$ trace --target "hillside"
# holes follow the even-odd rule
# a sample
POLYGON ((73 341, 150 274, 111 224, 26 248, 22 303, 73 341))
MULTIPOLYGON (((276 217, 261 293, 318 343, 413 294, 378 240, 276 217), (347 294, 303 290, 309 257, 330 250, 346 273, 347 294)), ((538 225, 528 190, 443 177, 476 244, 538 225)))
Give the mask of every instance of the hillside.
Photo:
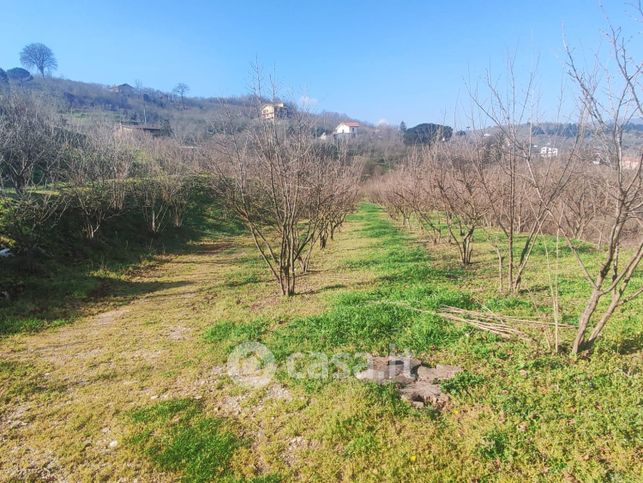
MULTIPOLYGON (((187 141, 195 141, 216 131, 223 122, 227 122, 231 119, 240 124, 257 117, 257 101, 251 94, 234 97, 184 97, 146 87, 135 87, 128 84, 112 86, 52 77, 41 78, 37 76, 25 82, 11 81, 11 89, 24 89, 47 98, 47 103, 53 105, 58 112, 76 120, 91 122, 101 121, 158 125, 168 122, 175 136, 187 141)), ((320 132, 331 132, 339 122, 353 118, 345 114, 332 112, 311 113, 320 132)), ((293 103, 285 102, 291 112, 298 111, 298 106, 293 103)), ((266 98, 261 102, 269 102, 266 98)))
MULTIPOLYGON (((259 117, 257 100, 250 94, 231 97, 183 97, 151 88, 126 84, 115 86, 51 77, 44 78, 36 76, 25 82, 11 81, 12 88, 24 89, 46 98, 46 102, 68 119, 83 123, 96 123, 100 122, 165 126, 183 143, 196 143, 223 129, 225 125, 232 123, 241 130, 250 120, 259 117)), ((364 156, 367 166, 367 174, 379 173, 385 171, 402 160, 406 152, 398 128, 391 126, 376 126, 360 120, 362 136, 352 142, 351 154, 364 156)), ((527 123, 517 126, 518 135, 527 139, 531 135, 531 141, 536 148, 547 146, 563 150, 572 145, 579 127, 576 123, 540 122, 532 124, 527 123)), ((331 133, 339 122, 356 119, 345 113, 323 111, 318 113, 310 112, 317 133, 331 133)), ((643 124, 641 119, 633 119, 626 127, 624 135, 624 148, 628 151, 643 147, 643 124)), ((501 132, 498 127, 491 126, 461 133, 475 133, 493 136, 501 132)), ((285 101, 290 113, 300 110, 296 103, 285 101)), ((270 102, 267 98, 259 102, 270 102)), ((589 131, 586 136, 591 138, 589 131)))

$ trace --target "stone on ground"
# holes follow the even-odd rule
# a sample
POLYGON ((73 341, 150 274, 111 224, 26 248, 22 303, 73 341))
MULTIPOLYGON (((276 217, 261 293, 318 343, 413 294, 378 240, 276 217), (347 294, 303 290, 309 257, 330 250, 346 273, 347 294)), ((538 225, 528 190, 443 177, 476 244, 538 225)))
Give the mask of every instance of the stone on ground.
POLYGON ((450 379, 462 371, 462 368, 455 366, 437 364, 433 369, 425 366, 420 366, 417 372, 418 380, 425 381, 431 383, 439 383, 450 379))
POLYGON ((381 384, 386 383, 392 383, 398 385, 402 398, 418 408, 428 404, 441 409, 450 402, 450 397, 442 392, 439 383, 451 379, 463 369, 456 366, 438 364, 434 367, 421 366, 421 361, 408 357, 384 356, 386 357, 372 356, 369 360, 367 369, 355 375, 358 379, 381 384))
POLYGON ((356 374, 356 377, 361 380, 365 380, 378 383, 388 383, 407 384, 416 380, 417 376, 416 372, 418 367, 421 363, 420 361, 409 357, 399 357, 389 356, 383 357, 373 356, 368 359, 368 368, 365 370, 356 374))

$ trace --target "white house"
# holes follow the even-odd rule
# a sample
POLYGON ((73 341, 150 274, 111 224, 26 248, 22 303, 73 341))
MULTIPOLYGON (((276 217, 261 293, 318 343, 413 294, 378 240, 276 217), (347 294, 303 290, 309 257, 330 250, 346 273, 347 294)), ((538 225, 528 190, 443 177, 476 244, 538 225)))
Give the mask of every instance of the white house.
POLYGON ((558 155, 558 148, 551 147, 547 146, 543 146, 540 150, 540 156, 544 158, 548 158, 557 157, 558 155))
POLYGON ((335 128, 334 135, 337 136, 345 136, 343 135, 355 136, 358 132, 360 125, 358 122, 350 121, 346 121, 341 123, 335 128))
POLYGON ((280 102, 281 103, 275 103, 265 104, 262 108, 261 113, 261 117, 265 120, 273 120, 287 117, 287 108, 284 103, 280 102))

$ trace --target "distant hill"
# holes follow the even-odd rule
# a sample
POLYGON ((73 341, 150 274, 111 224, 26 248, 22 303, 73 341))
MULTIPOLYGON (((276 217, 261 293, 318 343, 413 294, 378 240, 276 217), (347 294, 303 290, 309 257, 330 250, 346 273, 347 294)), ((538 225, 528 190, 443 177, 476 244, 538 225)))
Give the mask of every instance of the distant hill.
MULTIPOLYGON (((256 101, 252 96, 202 98, 198 97, 186 97, 182 99, 176 95, 145 87, 136 87, 125 84, 113 86, 56 78, 33 77, 26 80, 11 82, 12 88, 28 90, 33 93, 44 97, 59 112, 75 122, 102 122, 148 124, 158 125, 168 123, 175 134, 188 142, 215 132, 231 119, 241 127, 246 122, 258 116, 256 101)), ((344 114, 329 112, 323 112, 318 114, 312 114, 317 128, 320 132, 331 132, 339 122, 352 118, 344 114)), ((296 105, 286 103, 292 112, 298 109, 296 105)))
MULTIPOLYGON (((543 122, 544 123, 531 124, 527 123, 517 126, 517 133, 522 139, 528 139, 531 134, 531 141, 534 146, 539 147, 548 146, 563 149, 571 147, 578 134, 578 125, 575 123, 565 123, 543 122)), ((639 120, 633 120, 624 127, 624 140, 623 147, 627 150, 638 150, 643 148, 643 123, 638 122, 639 120)), ((496 126, 477 130, 477 132, 492 136, 499 133, 500 129, 496 126)), ((588 130, 584 133, 586 138, 591 144, 592 136, 592 132, 588 130)))

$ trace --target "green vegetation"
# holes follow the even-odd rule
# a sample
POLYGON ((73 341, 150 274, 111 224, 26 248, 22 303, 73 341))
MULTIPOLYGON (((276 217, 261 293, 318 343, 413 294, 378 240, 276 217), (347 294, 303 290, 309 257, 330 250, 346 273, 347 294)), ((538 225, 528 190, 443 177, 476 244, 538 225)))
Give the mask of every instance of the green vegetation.
POLYGON ((138 296, 164 288, 165 284, 156 281, 138 282, 131 279, 137 272, 150 269, 156 257, 180 253, 193 248, 192 242, 215 235, 241 233, 242 228, 235 220, 226 218, 207 192, 202 189, 193 193, 181 229, 171 227, 156 235, 141 229, 142 215, 135 211, 128 211, 105 221, 100 236, 90 241, 86 240, 78 229, 81 220, 69 211, 61 223, 40 227, 43 232, 43 242, 36 254, 22 254, 0 260, 0 291, 7 294, 0 299, 0 335, 23 332, 32 332, 69 323, 77 318, 98 301, 121 305, 138 296))
POLYGON ((204 417, 200 406, 193 400, 175 400, 160 403, 150 407, 132 412, 130 419, 140 427, 140 431, 131 437, 130 443, 141 446, 149 457, 164 470, 184 472, 183 477, 185 481, 199 482, 210 481, 215 478, 219 479, 229 474, 229 462, 235 449, 241 444, 234 434, 223 429, 224 422, 217 418, 204 417))
MULTIPOLYGON (((643 72, 633 59, 627 26, 607 25, 608 57, 598 52, 596 67, 589 71, 571 46, 565 51, 566 73, 575 92, 577 123, 531 125, 538 98, 536 73, 527 73, 512 56, 504 76, 489 72, 468 90, 472 125, 465 130, 427 122, 409 128, 353 123, 343 114, 309 112, 317 100, 303 95, 296 104, 278 93, 274 73, 266 79, 257 61, 252 67, 251 95, 234 98, 189 98, 189 85, 178 82, 171 95, 140 85, 99 86, 47 76, 59 66, 53 52, 45 44, 29 43, 20 54, 20 62, 39 76, 22 69, 0 70, 0 442, 0 481, 183 481, 188 482, 379 481, 643 481, 643 269, 643 189, 639 91, 643 72), (396 371, 395 384, 376 384, 377 376, 363 368, 376 355, 374 369, 399 362, 399 356, 414 357, 417 381, 396 371), (264 369, 259 378, 244 373, 264 369)), ((559 105, 570 107, 564 91, 559 105)))
POLYGON ((27 364, 9 361, 0 361, 0 402, 4 405, 15 399, 27 396, 43 389, 44 385, 42 380, 34 370, 27 364))
POLYGON ((353 216, 350 220, 364 224, 360 234, 375 241, 365 256, 344 261, 346 268, 367 268, 377 275, 378 281, 375 286, 367 290, 341 292, 332 303, 328 311, 318 315, 295 319, 279 328, 266 339, 268 345, 279 358, 296 351, 320 351, 324 352, 363 351, 384 354, 392 347, 420 352, 436 345, 447 345, 458 339, 464 332, 446 324, 435 315, 419 313, 412 308, 437 309, 444 305, 469 306, 471 302, 466 294, 450 288, 440 287, 439 282, 432 276, 428 256, 422 248, 409 246, 409 239, 395 228, 389 221, 379 217, 379 208, 366 204, 359 214, 353 216))
MULTIPOLYGON (((280 297, 247 236, 211 231, 161 263, 135 272, 137 284, 159 283, 155 291, 134 293, 117 315, 81 316, 82 322, 33 334, 14 334, 0 339, 0 351, 7 361, 0 366, 2 418, 26 422, 12 433, 16 444, 34 448, 27 457, 37 468, 41 450, 52 451, 61 468, 70 468, 81 477, 111 479, 124 478, 243 481, 337 480, 384 481, 394 480, 479 481, 537 480, 638 481, 642 469, 639 456, 642 443, 640 352, 642 303, 639 299, 619 312, 589 358, 574 360, 565 353, 554 354, 547 345, 503 340, 492 334, 445 321, 435 313, 444 305, 522 315, 550 314, 547 273, 530 270, 522 291, 508 298, 497 294, 494 252, 484 239, 478 240, 473 264, 463 269, 454 245, 418 243, 418 234, 400 231, 376 205, 363 204, 303 278, 298 296, 280 297), (324 380, 294 380, 281 366, 269 387, 251 390, 237 385, 227 375, 224 361, 237 344, 247 341, 263 341, 281 365, 292 352, 322 351, 330 359, 338 353, 370 352, 385 355, 393 344, 398 352, 408 351, 428 364, 456 364, 465 370, 441 386, 452 400, 444 410, 417 409, 401 400, 394 387, 368 384, 352 378, 335 379, 333 369, 324 380), (115 449, 106 449, 111 440, 119 441, 115 449), (66 396, 73 389, 73 402, 66 396)), ((563 252, 561 260, 561 305, 566 322, 572 305, 583 298, 582 277, 569 252, 563 252)), ((8 475, 18 475, 14 462, 0 456, 8 475)), ((545 263, 545 250, 534 250, 534 266, 545 263)), ((364 360, 358 356, 344 361, 353 369, 364 360)), ((562 333, 562 344, 569 344, 570 333, 562 333)))
MULTIPOLYGON (((468 309, 485 307, 505 314, 526 315, 549 311, 544 273, 534 274, 535 281, 520 294, 505 298, 495 292, 493 264, 482 263, 465 270, 457 265, 457 255, 444 246, 434 246, 445 260, 439 264, 431 261, 439 256, 413 243, 413 238, 400 232, 383 216, 377 206, 365 205, 349 221, 361 224, 360 235, 375 240, 363 255, 342 262, 348 269, 366 269, 377 274, 376 282, 365 289, 341 291, 329 301, 329 308, 320 314, 298 317, 272 325, 255 321, 215 324, 206 337, 221 349, 227 336, 234 344, 248 340, 263 341, 281 361, 296 351, 324 351, 328 356, 349 350, 386 354, 391 346, 400 351, 407 349, 425 361, 456 363, 468 369, 442 386, 451 395, 454 405, 453 413, 436 415, 429 409, 428 416, 436 420, 438 438, 463 460, 444 464, 455 469, 461 464, 478 477, 496 474, 525 478, 542 477, 556 479, 565 475, 581 475, 581 479, 624 478, 631 474, 625 461, 633 457, 640 442, 640 394, 642 389, 636 359, 618 354, 616 349, 637 343, 629 337, 641 331, 640 304, 622 312, 620 320, 599 345, 593 358, 575 363, 564 356, 552 354, 543 348, 502 340, 493 335, 465 327, 455 327, 434 314, 444 304, 468 309)), ((343 447, 347 461, 363 461, 364 453, 402 444, 404 437, 417 442, 416 435, 406 433, 389 440, 382 437, 390 423, 369 412, 342 422, 337 430, 345 439, 332 443, 343 447)), ((334 398, 342 399, 355 389, 353 381, 334 382, 332 370, 324 384, 303 380, 304 389, 324 400, 332 390, 334 398)), ((561 292, 564 308, 582 297, 582 280, 568 252, 564 254, 570 268, 563 279, 561 292)), ((405 411, 395 410, 393 418, 408 422, 417 420, 417 411, 405 407, 405 411)), ((401 406, 393 391, 375 404, 401 406)), ((535 250, 536 264, 543 262, 544 250, 535 250)), ((280 373, 282 381, 292 387, 297 382, 280 373)), ((414 474, 397 469, 388 475, 414 474)), ((491 252, 486 259, 493 261, 491 252)))

